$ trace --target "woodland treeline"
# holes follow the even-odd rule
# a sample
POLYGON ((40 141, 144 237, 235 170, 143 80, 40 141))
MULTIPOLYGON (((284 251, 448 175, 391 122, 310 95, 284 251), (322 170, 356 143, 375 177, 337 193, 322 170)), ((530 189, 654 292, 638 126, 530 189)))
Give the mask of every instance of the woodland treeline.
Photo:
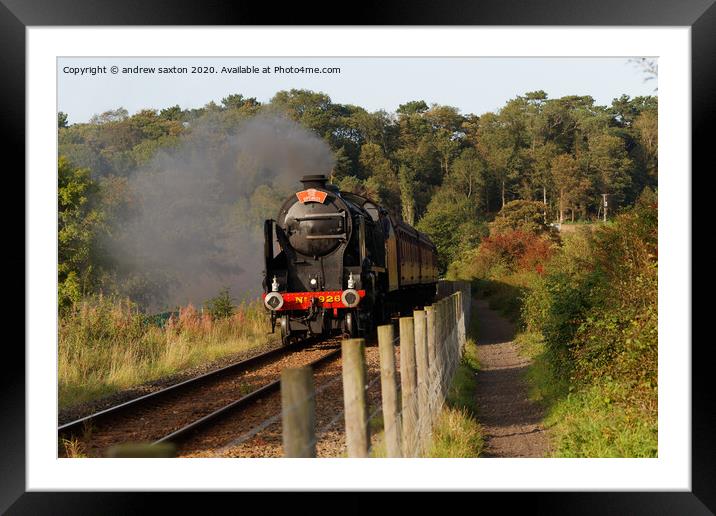
MULTIPOLYGON (((237 93, 197 109, 183 109, 179 106, 144 110, 132 115, 121 108, 94 116, 89 122, 69 124, 67 114, 59 113, 59 292, 61 306, 68 306, 87 295, 103 291, 126 295, 142 303, 150 291, 155 300, 172 278, 149 278, 125 262, 119 263, 106 246, 133 215, 132 177, 155 166, 157 155, 182 148, 202 130, 201 141, 212 148, 207 166, 231 172, 237 165, 226 158, 230 139, 244 123, 259 116, 288 118, 326 142, 334 158, 330 179, 342 188, 369 196, 430 235, 440 250, 442 269, 479 244, 488 233, 488 224, 510 200, 540 201, 545 222, 586 221, 602 217, 602 194, 608 194, 610 216, 632 205, 646 187, 657 187, 657 96, 629 98, 625 94, 607 106, 597 105, 591 96, 569 96, 550 100, 543 91, 529 92, 510 100, 499 110, 478 115, 460 113, 458 108, 416 100, 399 106, 395 112, 370 112, 359 106, 334 103, 327 94, 303 90, 279 91, 267 104, 237 93)), ((261 220, 272 217, 292 185, 256 179, 267 175, 258 163, 251 177, 236 177, 245 187, 228 200, 224 224, 253 228, 260 234, 261 220)))

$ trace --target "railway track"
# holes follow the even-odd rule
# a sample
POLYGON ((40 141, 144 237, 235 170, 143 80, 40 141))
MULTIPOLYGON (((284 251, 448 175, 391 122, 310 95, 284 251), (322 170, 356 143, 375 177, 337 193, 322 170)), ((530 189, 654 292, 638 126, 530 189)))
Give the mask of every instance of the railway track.
POLYGON ((294 345, 278 348, 117 405, 65 424, 58 427, 58 437, 61 456, 68 453, 67 442, 82 450, 81 455, 102 456, 110 446, 126 442, 165 443, 170 442, 176 444, 219 421, 229 414, 235 414, 280 389, 280 370, 286 367, 295 367, 303 365, 319 366, 340 356, 339 340, 328 340, 308 339, 294 345))
MULTIPOLYGON (((282 402, 280 392, 273 392, 257 403, 253 404, 186 438, 176 448, 177 456, 185 458, 277 458, 283 456, 282 402)), ((340 457, 345 455, 346 447, 345 436, 344 401, 342 379, 342 366, 339 360, 326 362, 314 368, 315 406, 315 432, 317 457, 340 457)), ((371 339, 366 342, 366 389, 370 417, 374 417, 381 404, 380 363, 377 342, 371 339)), ((396 347, 396 356, 399 351, 396 347)))
MULTIPOLYGON (((152 444, 157 444, 165 442, 177 443, 187 438, 195 432, 207 426, 218 419, 229 414, 231 412, 246 406, 263 397, 280 389, 280 378, 250 393, 235 401, 230 403, 199 419, 157 440, 152 444)), ((306 365, 316 367, 328 361, 338 357, 341 353, 341 349, 336 349, 306 365)))

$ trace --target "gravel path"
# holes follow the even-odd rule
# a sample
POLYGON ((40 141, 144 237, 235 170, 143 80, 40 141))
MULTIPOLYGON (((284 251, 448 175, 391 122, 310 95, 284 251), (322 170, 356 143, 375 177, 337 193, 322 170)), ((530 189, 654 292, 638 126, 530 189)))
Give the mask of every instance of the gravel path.
POLYGON ((513 324, 497 312, 489 308, 486 300, 475 300, 478 322, 478 359, 481 367, 477 377, 477 402, 479 419, 485 431, 486 447, 482 457, 544 457, 549 455, 549 444, 547 434, 541 422, 544 414, 540 406, 529 398, 524 376, 530 363, 528 359, 519 354, 518 346, 513 342, 515 331, 513 324))

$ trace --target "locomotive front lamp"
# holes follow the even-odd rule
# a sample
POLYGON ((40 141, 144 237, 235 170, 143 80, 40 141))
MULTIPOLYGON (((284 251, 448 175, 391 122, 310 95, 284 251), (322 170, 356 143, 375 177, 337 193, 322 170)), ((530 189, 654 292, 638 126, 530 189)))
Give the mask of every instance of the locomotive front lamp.
POLYGON ((311 286, 315 289, 317 286, 317 280, 314 276, 314 278, 311 278, 310 281, 311 286))
POLYGON ((342 303, 348 308, 352 308, 358 305, 360 301, 360 296, 358 292, 354 289, 348 289, 342 292, 341 299, 342 303))
POLYGON ((264 299, 264 303, 267 308, 273 311, 278 310, 284 305, 284 300, 281 294, 277 292, 270 292, 264 299))

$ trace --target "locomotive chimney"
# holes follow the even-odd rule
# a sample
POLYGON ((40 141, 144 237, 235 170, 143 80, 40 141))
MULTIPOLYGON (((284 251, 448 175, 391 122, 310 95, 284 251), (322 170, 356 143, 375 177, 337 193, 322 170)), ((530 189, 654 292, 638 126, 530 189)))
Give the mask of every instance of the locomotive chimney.
POLYGON ((326 184, 328 180, 327 176, 323 174, 315 174, 313 175, 306 175, 302 177, 300 181, 302 182, 305 188, 326 188, 326 184))

